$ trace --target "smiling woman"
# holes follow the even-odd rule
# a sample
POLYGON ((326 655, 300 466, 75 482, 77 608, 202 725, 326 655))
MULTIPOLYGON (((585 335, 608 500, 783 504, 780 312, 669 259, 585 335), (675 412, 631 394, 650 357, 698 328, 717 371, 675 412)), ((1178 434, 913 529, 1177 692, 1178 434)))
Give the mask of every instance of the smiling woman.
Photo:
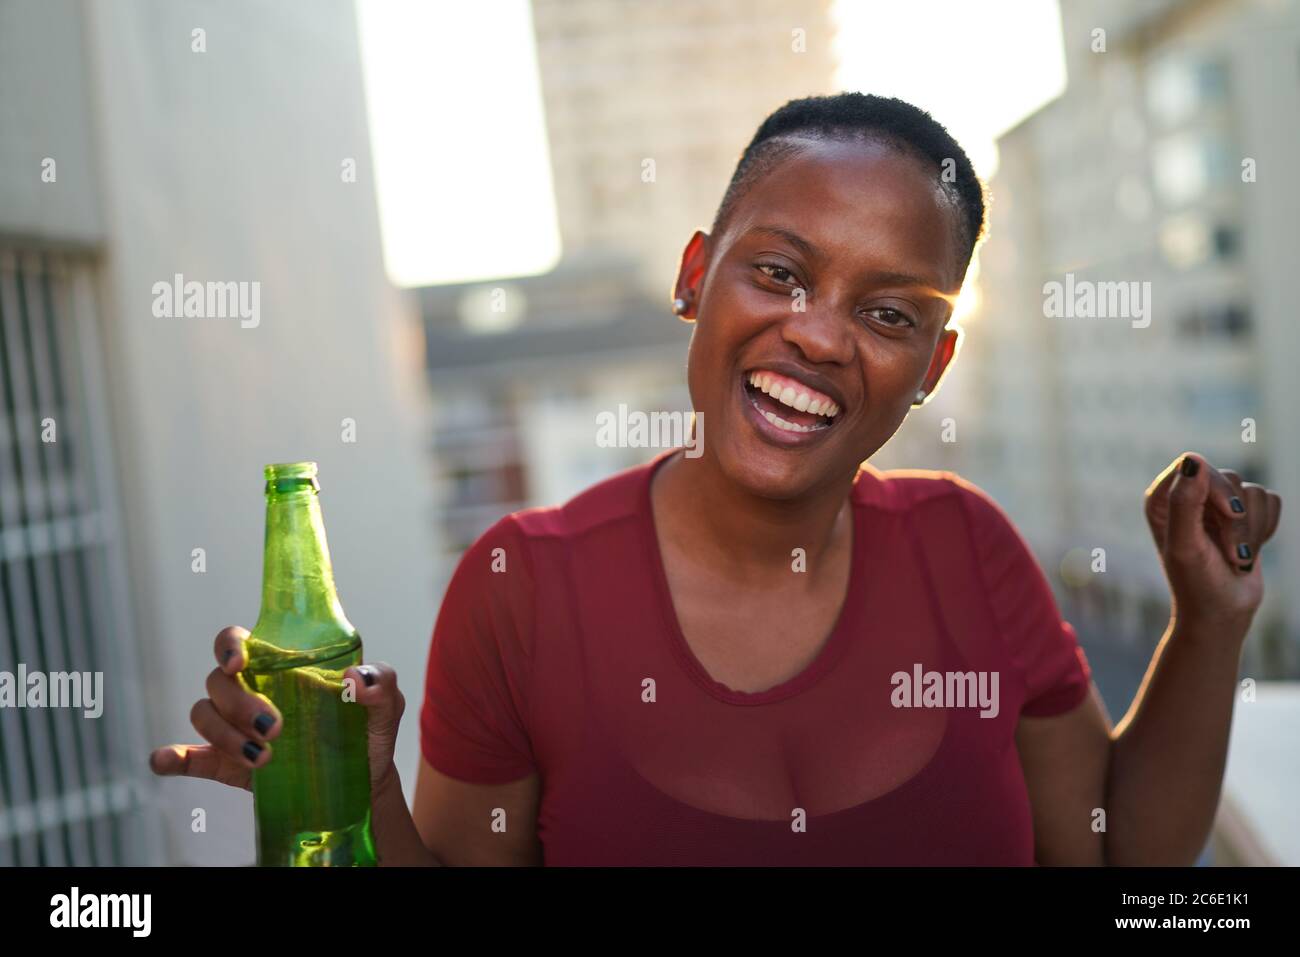
MULTIPOLYGON (((682 255, 674 312, 695 324, 687 365, 693 405, 712 427, 698 459, 671 453, 596 486, 561 509, 512 515, 490 530, 462 562, 435 631, 421 720, 429 846, 448 847, 433 812, 449 778, 487 783, 534 778, 545 783, 535 815, 541 859, 550 864, 855 864, 1034 863, 1034 822, 1014 743, 1019 717, 1072 711, 1088 696, 1088 667, 1026 547, 997 507, 971 485, 945 473, 883 473, 862 464, 893 434, 911 407, 936 388, 956 345, 947 321, 983 223, 983 193, 961 148, 925 113, 900 101, 848 94, 791 102, 767 119, 743 154, 709 233, 696 232, 682 255), (970 687, 1004 689, 982 712, 940 701, 916 709, 899 706, 893 676, 917 671, 970 674, 970 687), (492 548, 521 560, 528 572, 510 580, 487 572, 492 548), (486 660, 495 678, 486 686, 475 675, 486 660)), ((1100 859, 1100 839, 1083 828, 1078 859, 1100 859)))
MULTIPOLYGON (((686 371, 694 409, 710 426, 690 444, 599 483, 562 506, 516 512, 495 523, 462 557, 437 616, 419 713, 422 760, 413 813, 405 807, 391 751, 404 705, 391 667, 367 664, 356 698, 370 709, 373 828, 383 864, 1191 864, 1204 843, 1219 797, 1238 655, 1263 589, 1256 554, 1278 525, 1278 496, 1184 453, 1146 489, 1146 513, 1177 609, 1130 713, 1116 731, 1091 685, 1088 663, 1028 547, 1002 507, 953 472, 874 469, 867 461, 939 384, 957 349, 952 308, 984 225, 984 194, 961 147, 927 113, 900 101, 852 93, 790 101, 765 121, 742 156, 710 232, 696 231, 683 251, 672 312, 694 324, 686 371)), ((243 781, 249 772, 236 755, 158 753, 154 768, 243 781)), ((246 635, 227 629, 216 642, 226 713, 252 715, 259 706, 226 687, 246 635)))
MULTIPOLYGON (((1198 607, 1172 628, 1123 735, 1113 732, 1072 627, 1062 619, 1046 579, 1006 513, 981 490, 950 472, 878 471, 865 463, 938 386, 957 349, 951 313, 984 223, 984 193, 963 150, 929 114, 898 100, 849 93, 791 101, 766 120, 743 153, 709 232, 695 232, 683 252, 672 311, 695 324, 687 364, 693 406, 711 425, 694 458, 673 452, 601 483, 560 508, 517 513, 496 523, 462 559, 435 627, 421 715, 422 767, 414 817, 426 845, 441 862, 508 860, 554 864, 878 864, 1191 863, 1204 842, 1218 797, 1236 658, 1249 614, 1258 603, 1258 573, 1210 540, 1205 529, 1233 524, 1232 480, 1209 468, 1167 474, 1148 491, 1148 516, 1173 583, 1198 607), (495 800, 528 822, 509 846, 455 828, 495 800), (923 708, 899 698, 897 675, 947 675, 915 692, 923 708), (977 709, 944 694, 947 688, 985 689, 977 709), (1200 722, 1206 738, 1171 733, 1176 725, 1200 722)), ((1254 529, 1234 526, 1239 540, 1265 541, 1276 523, 1272 493, 1253 487, 1254 529)))

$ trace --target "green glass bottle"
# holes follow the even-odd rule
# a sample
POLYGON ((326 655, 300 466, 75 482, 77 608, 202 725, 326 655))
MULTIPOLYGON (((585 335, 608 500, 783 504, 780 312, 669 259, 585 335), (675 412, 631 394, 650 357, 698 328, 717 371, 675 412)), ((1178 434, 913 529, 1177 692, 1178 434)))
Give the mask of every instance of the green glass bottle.
POLYGON ((370 789, 366 709, 344 690, 343 672, 362 661, 361 638, 346 616, 337 595, 319 500, 316 462, 269 465, 265 469, 266 521, 262 602, 258 620, 247 642, 248 664, 242 675, 251 689, 267 696, 282 713, 282 733, 271 742, 271 760, 252 773, 259 866, 372 866, 377 863, 370 823, 370 789))

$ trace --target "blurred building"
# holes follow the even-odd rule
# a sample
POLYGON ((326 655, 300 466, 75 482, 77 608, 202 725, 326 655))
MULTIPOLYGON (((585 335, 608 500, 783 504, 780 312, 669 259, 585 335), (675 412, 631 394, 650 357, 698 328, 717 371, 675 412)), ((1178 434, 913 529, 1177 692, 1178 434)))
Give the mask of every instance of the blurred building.
MULTIPOLYGON (((105 681, 102 718, 55 708, 0 710, 0 864, 248 864, 254 857, 251 796, 212 782, 152 777, 146 755, 157 744, 199 741, 188 716, 213 666, 213 637, 224 624, 253 625, 258 612, 264 523, 263 464, 308 459, 319 461, 324 511, 341 598, 372 659, 390 660, 404 676, 422 673, 434 611, 432 530, 425 521, 430 468, 421 451, 422 354, 398 322, 398 301, 383 273, 353 6, 343 0, 313 3, 307 18, 298 6, 165 0, 124 4, 15 0, 0 4, 0 557, 0 670, 101 670, 105 681), (260 284, 258 321, 157 315, 155 285, 179 274, 187 281, 260 284)), ((417 735, 405 734, 397 757, 408 791, 413 788, 417 735)))
MULTIPOLYGON (((959 469, 1015 509, 1017 522, 1046 558, 1045 568, 1071 584, 1068 608, 1118 634, 1154 645, 1169 618, 1168 590, 1142 511, 1142 490, 1180 451, 1193 450, 1279 492, 1288 503, 1300 501, 1300 432, 1293 421, 1294 371, 1300 364, 1300 335, 1290 290, 1300 212, 1300 183, 1291 172, 1300 144, 1300 7, 1285 0, 1206 0, 1195 2, 1064 0, 1062 13, 1069 79, 1067 92, 1000 138, 1000 168, 991 185, 991 234, 981 253, 982 305, 953 376, 962 402, 959 469), (1068 280, 1150 283, 1150 324, 1124 318, 1046 318, 1044 284, 1068 280), (1105 548, 1106 574, 1089 571, 1091 549, 1105 548)), ((1262 559, 1269 588, 1247 650, 1247 673, 1276 677, 1300 675, 1300 605, 1285 586, 1300 580, 1300 512, 1288 505, 1262 559)))
POLYGON ((439 416, 432 452, 441 476, 434 493, 441 503, 440 535, 445 547, 444 575, 449 575, 455 559, 487 527, 508 512, 537 504, 557 504, 620 469, 648 460, 658 449, 601 447, 596 442, 598 414, 617 412, 620 403, 635 410, 689 413, 690 402, 685 383, 685 354, 691 330, 659 302, 652 302, 639 291, 634 262, 610 259, 600 270, 564 263, 547 275, 513 279, 492 285, 460 284, 426 288, 417 293, 426 324, 427 360, 439 416), (513 316, 511 327, 490 326, 502 313, 513 316))
POLYGON ((414 293, 426 327, 435 407, 434 440, 442 505, 440 526, 447 547, 445 573, 464 546, 504 513, 528 505, 557 503, 620 468, 647 460, 656 450, 596 446, 596 416, 624 405, 640 411, 690 411, 684 369, 689 327, 673 318, 669 306, 681 253, 696 228, 708 228, 739 156, 766 115, 790 99, 834 91, 832 0, 697 3, 669 0, 624 5, 596 0, 533 0, 532 9, 563 252, 561 265, 547 276, 428 288, 414 293))
POLYGON ((631 253, 641 282, 651 297, 668 301, 681 252, 695 228, 708 228, 738 158, 764 117, 790 99, 833 92, 837 63, 833 50, 832 0, 650 0, 629 5, 597 0, 531 0, 563 256, 574 261, 612 249, 631 253))

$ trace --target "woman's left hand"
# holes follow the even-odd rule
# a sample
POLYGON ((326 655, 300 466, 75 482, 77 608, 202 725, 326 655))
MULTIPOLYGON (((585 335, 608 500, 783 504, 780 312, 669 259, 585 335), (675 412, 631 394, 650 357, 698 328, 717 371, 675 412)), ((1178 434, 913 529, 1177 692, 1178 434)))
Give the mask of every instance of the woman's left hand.
POLYGON ((1169 465, 1146 490, 1145 513, 1173 594, 1177 626, 1236 631, 1243 637, 1263 597, 1263 579, 1258 559, 1260 550, 1277 529, 1282 505, 1280 495, 1258 484, 1243 481, 1235 471, 1214 469, 1203 456, 1188 452, 1169 465))

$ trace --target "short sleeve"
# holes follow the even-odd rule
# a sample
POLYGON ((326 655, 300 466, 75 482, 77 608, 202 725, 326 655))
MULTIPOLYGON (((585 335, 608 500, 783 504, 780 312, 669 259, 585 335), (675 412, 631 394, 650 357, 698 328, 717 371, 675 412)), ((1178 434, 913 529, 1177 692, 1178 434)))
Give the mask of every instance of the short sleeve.
POLYGON ((487 531, 463 554, 451 579, 438 614, 431 641, 420 720, 421 752, 435 769, 460 780, 486 784, 509 783, 536 771, 528 725, 532 646, 533 577, 526 539, 513 517, 507 516, 487 531))
POLYGON ((1021 715, 1041 718, 1066 713, 1081 704, 1087 695, 1091 678, 1091 669, 1072 625, 1063 619, 1049 583, 1025 540, 999 505, 981 489, 957 477, 965 512, 969 522, 980 573, 995 618, 1014 663, 1021 672, 1026 691, 1021 715))

